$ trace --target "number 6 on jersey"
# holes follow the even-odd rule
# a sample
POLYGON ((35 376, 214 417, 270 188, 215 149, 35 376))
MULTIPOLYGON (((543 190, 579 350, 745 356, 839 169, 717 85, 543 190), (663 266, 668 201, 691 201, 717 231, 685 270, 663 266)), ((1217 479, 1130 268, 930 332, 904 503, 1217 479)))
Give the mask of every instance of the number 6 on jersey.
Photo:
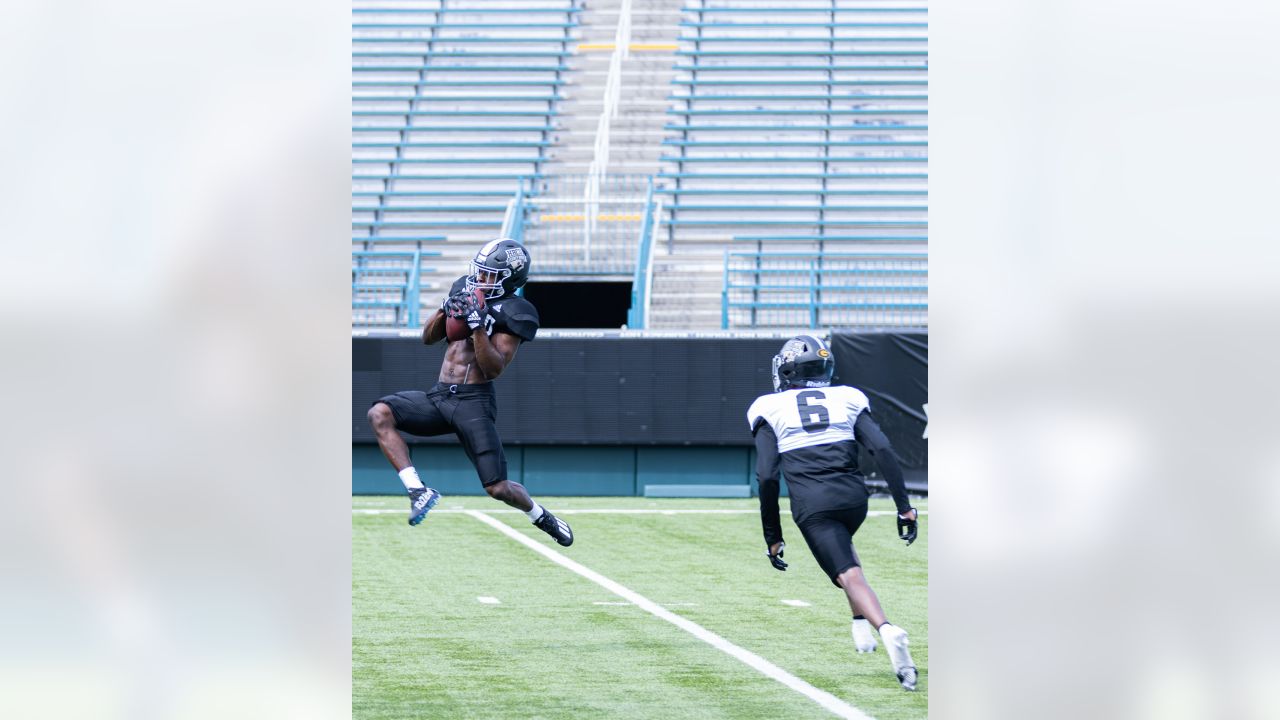
POLYGON ((827 397, 822 391, 811 390, 799 392, 796 396, 796 402, 800 417, 802 426, 805 431, 810 433, 821 432, 830 426, 830 416, 827 408, 820 404, 810 404, 810 400, 823 400, 827 397))

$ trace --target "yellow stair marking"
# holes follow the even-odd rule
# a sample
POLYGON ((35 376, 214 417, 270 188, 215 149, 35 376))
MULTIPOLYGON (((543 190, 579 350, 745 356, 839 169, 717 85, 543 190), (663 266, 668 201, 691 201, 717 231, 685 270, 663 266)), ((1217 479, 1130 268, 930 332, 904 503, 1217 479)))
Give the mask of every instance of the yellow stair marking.
MULTIPOLYGON (((584 220, 585 216, 582 214, 544 214, 539 216, 539 221, 544 222, 579 222, 584 220)), ((641 214, 601 214, 597 215, 597 220, 606 222, 641 221, 641 214)))

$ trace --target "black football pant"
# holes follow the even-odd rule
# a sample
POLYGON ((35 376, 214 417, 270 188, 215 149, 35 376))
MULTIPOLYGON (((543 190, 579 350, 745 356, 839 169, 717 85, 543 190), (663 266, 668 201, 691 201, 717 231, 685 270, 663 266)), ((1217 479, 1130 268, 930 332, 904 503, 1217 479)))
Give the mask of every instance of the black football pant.
POLYGON ((492 383, 460 385, 437 384, 431 391, 404 391, 380 398, 377 402, 385 403, 391 408, 397 429, 418 436, 435 436, 451 433, 455 434, 476 470, 482 485, 486 487, 507 479, 507 463, 496 426, 496 397, 492 383))

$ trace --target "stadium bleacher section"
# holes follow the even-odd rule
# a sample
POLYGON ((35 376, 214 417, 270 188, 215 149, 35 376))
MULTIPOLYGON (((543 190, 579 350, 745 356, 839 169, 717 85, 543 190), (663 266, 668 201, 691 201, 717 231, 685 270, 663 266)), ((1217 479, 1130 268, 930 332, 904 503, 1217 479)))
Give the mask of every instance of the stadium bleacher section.
POLYGON ((555 121, 580 9, 576 0, 493 4, 482 0, 458 0, 406 3, 393 0, 357 0, 353 9, 353 323, 361 325, 401 325, 415 318, 421 298, 411 299, 412 313, 394 304, 392 295, 439 295, 481 242, 501 232, 507 207, 520 184, 539 177, 554 139, 555 121), (415 252, 420 259, 429 252, 438 267, 409 271, 415 252), (381 283, 366 279, 369 267, 402 268, 400 275, 384 270, 381 283))
POLYGON ((716 288, 720 296, 720 324, 724 327, 905 326, 925 324, 926 275, 913 272, 883 283, 871 268, 878 263, 924 269, 927 225, 927 24, 924 4, 850 1, 780 3, 768 0, 691 0, 686 6, 667 138, 660 192, 669 198, 665 223, 672 264, 701 267, 702 272, 684 279, 704 297, 716 288), (843 252, 866 255, 860 263, 826 261, 843 252), (707 279, 718 263, 723 274, 718 288, 707 279))
POLYGON ((359 325, 401 325, 418 316, 409 295, 438 296, 479 240, 526 230, 530 245, 543 244, 547 271, 645 278, 636 297, 646 310, 632 315, 650 328, 838 327, 927 327, 927 8, 920 0, 510 0, 357 0, 353 25, 353 319, 359 325), (583 173, 604 171, 612 178, 586 187, 633 188, 609 207, 569 202, 581 194, 583 173), (610 119, 607 77, 624 86, 610 119), (594 141, 601 127, 612 128, 603 150, 594 141), (615 38, 627 38, 621 59, 615 38))

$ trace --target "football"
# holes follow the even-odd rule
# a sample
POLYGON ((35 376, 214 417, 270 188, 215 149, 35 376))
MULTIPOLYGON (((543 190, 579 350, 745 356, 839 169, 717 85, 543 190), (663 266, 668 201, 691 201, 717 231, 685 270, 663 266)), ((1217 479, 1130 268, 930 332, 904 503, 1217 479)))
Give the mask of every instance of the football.
POLYGON ((451 317, 446 317, 446 337, 449 343, 469 338, 471 330, 463 319, 451 317))
MULTIPOLYGON (((466 339, 471 336, 471 329, 463 318, 446 317, 446 338, 448 342, 453 342, 466 339)), ((476 298, 476 302, 482 310, 485 306, 483 291, 478 288, 474 291, 476 298)))

